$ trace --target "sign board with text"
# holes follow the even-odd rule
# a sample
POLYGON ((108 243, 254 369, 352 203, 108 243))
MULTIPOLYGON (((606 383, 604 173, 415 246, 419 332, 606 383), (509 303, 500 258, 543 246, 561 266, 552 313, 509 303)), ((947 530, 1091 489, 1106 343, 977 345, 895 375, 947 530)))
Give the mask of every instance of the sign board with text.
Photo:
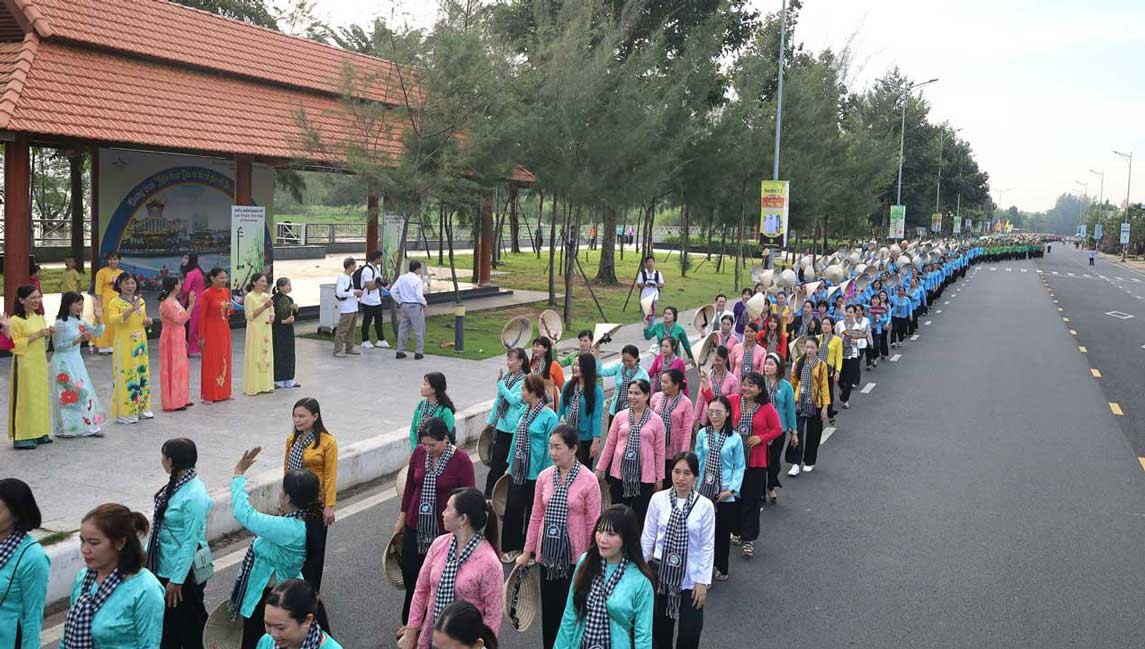
POLYGON ((905 216, 906 210, 905 205, 893 205, 890 207, 889 228, 888 237, 892 239, 900 239, 904 237, 905 227, 905 216))

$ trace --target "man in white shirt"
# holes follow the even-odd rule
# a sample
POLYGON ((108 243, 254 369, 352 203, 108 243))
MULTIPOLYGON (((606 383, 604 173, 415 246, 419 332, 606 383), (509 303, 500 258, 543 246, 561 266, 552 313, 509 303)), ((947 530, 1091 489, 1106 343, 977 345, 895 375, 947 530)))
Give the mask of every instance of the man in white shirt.
POLYGON ((845 409, 849 408, 849 398, 853 389, 859 382, 861 378, 861 372, 860 359, 866 346, 867 336, 862 324, 858 319, 855 305, 845 306, 845 320, 836 325, 836 333, 843 338, 843 348, 842 352, 843 364, 839 379, 841 405, 845 409))
POLYGON ((353 287, 353 274, 356 268, 355 258, 349 257, 343 261, 344 271, 336 280, 335 287, 335 294, 339 315, 339 319, 334 338, 334 356, 341 358, 347 354, 358 355, 361 353, 353 349, 353 334, 356 324, 359 308, 358 300, 363 292, 353 287))
POLYGON ((707 334, 711 332, 720 330, 720 324, 724 315, 731 315, 734 323, 734 312, 727 307, 727 298, 725 294, 721 293, 716 296, 714 301, 715 311, 714 315, 707 331, 703 332, 707 334))
POLYGON ((390 289, 391 297, 398 306, 400 315, 396 352, 396 358, 402 359, 408 356, 405 352, 411 327, 415 333, 416 345, 415 360, 421 360, 424 356, 424 337, 426 300, 424 294, 420 272, 422 265, 421 261, 413 260, 409 264, 407 273, 398 278, 390 289))
POLYGON ((384 257, 382 251, 373 251, 369 256, 367 262, 360 271, 359 278, 360 284, 356 288, 362 289, 362 295, 360 299, 360 309, 362 316, 362 348, 366 349, 379 348, 390 348, 389 343, 384 340, 384 311, 382 305, 382 297, 383 285, 380 264, 384 257), (370 341, 369 329, 371 322, 373 322, 377 339, 376 345, 370 341))

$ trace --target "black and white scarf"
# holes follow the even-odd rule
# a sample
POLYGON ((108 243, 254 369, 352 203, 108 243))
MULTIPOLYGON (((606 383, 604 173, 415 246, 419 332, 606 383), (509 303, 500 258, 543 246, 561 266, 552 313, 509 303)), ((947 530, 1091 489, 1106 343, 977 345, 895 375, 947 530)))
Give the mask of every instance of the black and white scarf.
POLYGON ((62 641, 60 645, 60 649, 94 649, 94 642, 92 636, 92 625, 94 617, 123 580, 118 569, 114 570, 103 582, 93 595, 90 590, 96 578, 97 570, 88 569, 81 586, 80 595, 67 614, 62 641))
MULTIPOLYGON (((147 569, 157 575, 159 556, 159 532, 163 520, 156 518, 153 523, 147 549, 147 569)), ((171 492, 172 496, 197 476, 196 470, 192 468, 184 471, 177 480, 171 492)), ((154 494, 154 511, 158 511, 168 500, 166 485, 154 494)), ((2 556, 0 556, 0 566, 3 565, 2 556)), ((176 578, 179 576, 171 575, 170 577, 176 578)))
POLYGON ((583 395, 583 388, 579 381, 576 381, 572 389, 572 394, 569 399, 563 423, 573 426, 575 428, 579 426, 579 420, 580 408, 583 395))
POLYGON ((454 453, 456 448, 452 443, 447 443, 446 447, 435 463, 428 452, 425 457, 424 469, 418 513, 418 523, 417 538, 419 554, 425 554, 434 540, 439 535, 438 516, 436 510, 437 501, 436 482, 438 477, 444 470, 454 453))
POLYGON ((707 455, 705 459, 701 481, 700 493, 715 503, 722 488, 722 460, 721 455, 722 447, 729 437, 709 426, 705 431, 708 449, 707 455))
POLYGON ((623 497, 628 498, 638 496, 640 492, 641 476, 641 429, 650 419, 650 410, 646 408, 637 422, 630 408, 628 412, 629 429, 622 458, 621 469, 623 488, 623 497))
POLYGON ((778 378, 773 380, 765 376, 765 387, 769 398, 769 402, 774 403, 777 392, 780 384, 778 378))
POLYGON ((15 530, 0 542, 0 569, 3 569, 6 564, 14 555, 16 550, 24 539, 25 533, 19 530, 15 530))
POLYGON ((598 574, 594 577, 591 588, 586 601, 585 612, 585 626, 580 649, 607 649, 612 647, 611 637, 610 620, 607 608, 607 600, 621 579, 628 565, 628 559, 625 557, 620 560, 613 573, 606 581, 605 576, 607 565, 603 560, 598 574))
MULTIPOLYGON (((518 384, 523 378, 525 374, 522 372, 516 372, 502 379, 506 389, 510 390, 518 384)), ((500 398, 497 409, 497 419, 503 418, 508 411, 510 404, 504 398, 500 398)))
POLYGON ((743 347, 743 351, 741 359, 740 376, 741 380, 745 376, 753 371, 753 357, 755 345, 754 343, 749 345, 745 340, 743 347))
POLYGON ((813 387, 813 371, 820 361, 817 357, 810 357, 805 359, 800 377, 800 383, 799 414, 806 416, 811 416, 814 410, 813 387))
POLYGON ((296 433, 294 437, 294 441, 291 447, 287 463, 287 471, 295 471, 303 469, 303 458, 305 449, 313 443, 318 431, 312 431, 304 436, 296 433))
POLYGON ((717 398, 722 396, 722 385, 724 378, 726 375, 726 369, 719 374, 713 369, 710 374, 710 378, 709 382, 714 397, 717 398))
POLYGON ((455 588, 457 576, 460 568, 485 539, 482 533, 475 533, 458 555, 458 541, 456 535, 451 535, 450 545, 447 553, 446 562, 435 596, 433 607, 433 621, 436 622, 445 608, 449 606, 456 598, 455 588))
POLYGON ((737 430, 746 445, 747 438, 752 435, 752 423, 754 415, 759 408, 758 402, 744 398, 740 398, 740 415, 737 422, 737 430))
POLYGON ((519 486, 525 483, 531 464, 531 447, 529 437, 528 428, 540 413, 547 405, 541 400, 533 406, 528 408, 519 420, 515 436, 515 441, 511 465, 512 483, 519 486))
POLYGON ((766 343, 765 353, 775 353, 778 345, 778 333, 774 331, 769 330, 765 337, 766 343))
POLYGON ((550 580, 562 579, 568 575, 568 570, 573 561, 571 542, 568 531, 568 491, 579 474, 581 464, 575 459, 573 465, 568 472, 564 481, 561 480, 559 468, 554 467, 553 472, 554 491, 546 507, 543 522, 544 535, 541 543, 540 562, 546 569, 546 574, 550 580))
POLYGON ((621 381, 616 398, 616 407, 615 412, 620 412, 629 407, 628 396, 628 390, 630 382, 634 379, 638 368, 629 369, 622 366, 620 373, 621 381))
POLYGON ((660 408, 658 414, 663 422, 665 429, 665 444, 666 448, 671 448, 671 434, 672 430, 671 415, 674 412, 682 397, 682 392, 677 392, 677 394, 669 400, 667 396, 661 393, 660 408))
POLYGON ((419 408, 419 424, 418 428, 419 432, 425 430, 426 423, 428 419, 434 416, 437 411, 438 404, 430 402, 428 399, 423 399, 419 408))
MULTIPOLYGON (((245 554, 230 596, 228 605, 231 621, 235 620, 241 616, 242 603, 247 591, 251 574, 256 559, 253 540, 245 554)), ((304 519, 309 513, 303 510, 297 510, 283 517, 287 518, 304 519)))
POLYGON ((667 604, 666 615, 674 620, 679 618, 681 587, 687 564, 688 548, 688 537, 687 520, 700 495, 691 492, 682 507, 678 506, 678 501, 675 489, 671 488, 669 492, 671 512, 665 535, 665 541, 659 566, 657 572, 658 580, 658 592, 667 596, 667 604))
MULTIPOLYGON (((324 638, 322 628, 316 619, 311 622, 304 640, 300 649, 320 649, 324 638)), ((276 642, 275 649, 285 649, 287 645, 278 645, 276 642)))

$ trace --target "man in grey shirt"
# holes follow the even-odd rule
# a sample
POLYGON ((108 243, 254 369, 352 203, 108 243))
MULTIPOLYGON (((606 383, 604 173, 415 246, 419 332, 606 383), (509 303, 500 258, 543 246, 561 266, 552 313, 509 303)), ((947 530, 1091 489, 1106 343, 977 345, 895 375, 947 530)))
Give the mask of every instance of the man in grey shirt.
POLYGON ((426 300, 424 296, 421 275, 422 262, 413 259, 408 266, 408 272, 398 278, 390 289, 391 297, 398 306, 400 314, 398 333, 396 358, 402 359, 408 356, 405 352, 411 327, 414 332, 416 340, 416 352, 414 357, 417 361, 424 357, 424 340, 426 300))

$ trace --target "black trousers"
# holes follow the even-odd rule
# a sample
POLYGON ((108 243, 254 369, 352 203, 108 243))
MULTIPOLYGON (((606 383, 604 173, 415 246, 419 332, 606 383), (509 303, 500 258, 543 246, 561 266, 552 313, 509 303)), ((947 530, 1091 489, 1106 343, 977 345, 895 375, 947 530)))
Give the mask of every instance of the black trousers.
MULTIPOLYGON (((163 628, 161 649, 203 649, 203 630, 208 617, 204 601, 204 585, 197 584, 190 573, 185 578, 182 585, 181 600, 175 608, 168 607, 164 609, 163 628)), ((170 580, 166 578, 159 578, 160 582, 165 588, 170 580)))
POLYGON ((910 318, 908 322, 908 331, 909 335, 913 335, 917 332, 918 324, 919 309, 915 309, 912 313, 910 318))
POLYGON ((549 579, 545 569, 539 565, 534 568, 540 572, 541 618, 543 649, 553 649, 559 630, 571 583, 573 568, 570 567, 569 573, 565 578, 549 579))
POLYGON ((370 340, 369 333, 370 324, 373 322, 378 343, 384 340, 384 309, 383 305, 369 305, 359 304, 359 309, 362 317, 361 332, 362 342, 370 340))
POLYGON ((787 431, 783 431, 778 438, 771 441, 768 446, 767 489, 770 490, 777 488, 782 488, 779 478, 779 474, 781 470, 781 462, 782 452, 787 443, 787 431))
POLYGON ((860 357, 843 359, 843 366, 840 376, 839 384, 840 386, 840 401, 844 403, 848 402, 853 388, 861 379, 861 372, 860 357))
POLYGON ((703 609, 695 608, 692 601, 693 591, 689 589, 680 592, 679 616, 676 621, 667 616, 667 595, 655 594, 653 618, 653 649, 699 649, 703 624, 703 609), (673 637, 678 625, 678 632, 673 645, 673 637))
POLYGON ((623 497, 623 481, 609 475, 607 479, 609 484, 611 499, 614 504, 624 504, 632 508, 637 517, 642 531, 650 499, 656 486, 650 483, 641 483, 639 494, 633 497, 623 497))
POLYGON ((243 618, 243 633, 241 647, 243 649, 255 649, 262 636, 266 633, 264 621, 265 605, 266 600, 272 588, 264 588, 262 595, 258 603, 251 616, 243 618))
POLYGON ((305 518, 306 528, 306 544, 307 554, 301 571, 303 578, 316 592, 321 593, 322 580, 324 569, 324 563, 328 532, 328 528, 322 517, 311 517, 305 518))
POLYGON ((738 530, 741 518, 740 503, 737 501, 716 503, 716 522, 714 548, 714 568, 724 574, 728 574, 729 566, 730 542, 730 536, 733 532, 738 530))
POLYGON ((904 341, 907 336, 907 332, 909 328, 909 319, 901 317, 892 317, 892 337, 891 342, 900 343, 904 341))
POLYGON ((817 454, 823 430, 823 423, 818 414, 810 417, 798 416, 798 422, 800 437, 799 444, 794 453, 804 465, 814 465, 817 460, 817 454))
POLYGON ((879 349, 879 355, 884 358, 889 357, 889 347, 888 343, 889 333, 885 328, 877 337, 877 341, 879 349))
POLYGON ((426 556, 418 552, 417 530, 410 527, 407 522, 402 538, 401 568, 404 583, 406 585, 401 619, 403 626, 407 623, 417 580, 426 556))
POLYGON ((738 529, 738 534, 744 542, 753 542, 759 537, 760 529, 760 513, 762 501, 766 488, 767 474, 767 469, 762 467, 747 467, 744 472, 739 501, 740 507, 740 523, 738 529))
POLYGON ((594 467, 594 461, 591 455, 591 448, 594 440, 582 441, 579 442, 577 453, 578 461, 591 471, 594 467))
POLYGON ((502 523, 501 538, 501 552, 522 551, 525 543, 527 526, 530 518, 535 492, 536 480, 526 480, 520 485, 515 484, 510 477, 507 501, 502 523))
POLYGON ((873 362, 877 361, 879 357, 878 336, 872 334, 872 337, 876 339, 873 344, 871 344, 864 350, 866 354, 866 366, 869 370, 873 362))
POLYGON ((497 481, 508 470, 508 457, 512 441, 512 433, 496 430, 494 434, 494 439, 491 451, 491 462, 485 486, 485 497, 488 499, 492 497, 493 488, 497 481))
POLYGON ((832 368, 828 366, 828 416, 833 419, 837 413, 835 406, 836 401, 835 392, 837 388, 838 378, 832 368))

